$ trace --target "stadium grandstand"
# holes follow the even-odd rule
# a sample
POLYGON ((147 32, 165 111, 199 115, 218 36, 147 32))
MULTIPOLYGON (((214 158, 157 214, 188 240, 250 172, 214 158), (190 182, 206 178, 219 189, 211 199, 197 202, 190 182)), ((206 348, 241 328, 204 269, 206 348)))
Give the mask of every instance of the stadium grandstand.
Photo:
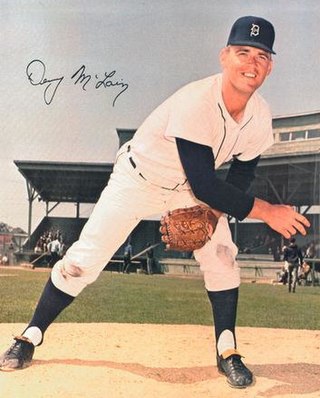
MULTIPOLYGON (((299 237, 299 245, 305 245, 312 241, 316 242, 319 258, 320 202, 319 172, 320 168, 320 111, 287 116, 273 117, 273 127, 275 143, 269 150, 264 153, 257 169, 256 179, 251 188, 252 193, 273 203, 282 203, 294 205, 311 220, 312 226, 307 238, 299 237)), ((24 161, 14 160, 15 165, 26 181, 29 205, 28 224, 28 238, 17 256, 32 261, 37 257, 33 249, 42 233, 49 230, 63 230, 67 240, 65 243, 67 247, 78 238, 86 219, 79 216, 80 205, 84 203, 95 204, 113 169, 113 163, 87 163, 24 161), (38 226, 32 229, 32 207, 36 199, 46 203, 46 213, 38 226), (51 216, 52 211, 62 203, 75 203, 77 211, 74 217, 57 217, 51 216)), ((230 218, 232 233, 241 253, 272 253, 276 261, 284 243, 282 238, 263 223, 246 221, 240 222, 230 218)), ((131 235, 131 240, 135 254, 146 248, 147 242, 154 244, 160 241, 159 230, 159 220, 145 220, 138 225, 131 235)), ((154 249, 156 258, 190 258, 190 253, 165 252, 161 244, 154 249)), ((131 138, 137 130, 131 129, 117 129, 120 146, 131 138)), ((120 247, 113 259, 120 261, 124 247, 120 247)), ((218 170, 219 175, 224 178, 227 167, 218 170)), ((145 257, 140 258, 142 263, 145 257)))

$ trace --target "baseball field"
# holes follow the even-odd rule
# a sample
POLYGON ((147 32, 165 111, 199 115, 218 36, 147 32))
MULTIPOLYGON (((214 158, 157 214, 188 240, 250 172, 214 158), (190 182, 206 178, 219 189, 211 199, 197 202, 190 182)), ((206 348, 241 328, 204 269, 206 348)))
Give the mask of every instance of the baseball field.
MULTIPOLYGON (((299 286, 295 294, 288 294, 285 286, 266 284, 241 284, 238 318, 238 347, 245 357, 246 364, 254 371, 256 378, 254 385, 246 390, 234 390, 227 386, 225 378, 218 373, 215 365, 211 313, 201 278, 182 278, 154 275, 123 274, 104 272, 95 284, 89 286, 47 331, 45 343, 36 350, 33 366, 18 372, 0 372, 0 396, 11 398, 29 397, 36 398, 64 397, 156 398, 209 398, 294 397, 310 398, 320 397, 320 346, 319 287, 299 286)), ((20 333, 30 318, 49 273, 46 269, 36 270, 2 267, 0 271, 0 351, 7 349, 13 336, 20 333)))

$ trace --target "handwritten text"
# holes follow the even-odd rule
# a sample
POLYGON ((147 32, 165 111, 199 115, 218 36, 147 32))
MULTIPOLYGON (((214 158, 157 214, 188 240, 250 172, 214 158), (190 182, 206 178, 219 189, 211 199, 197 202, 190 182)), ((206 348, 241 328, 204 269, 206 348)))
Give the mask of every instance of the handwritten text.
MULTIPOLYGON (((123 79, 118 79, 114 76, 118 73, 114 69, 110 72, 106 72, 102 75, 87 73, 85 64, 83 65, 73 73, 70 78, 74 85, 80 86, 83 91, 86 91, 90 89, 98 90, 105 89, 115 89, 116 93, 113 99, 112 106, 114 107, 117 100, 129 87, 128 83, 123 82, 123 79)), ((48 78, 47 73, 46 66, 44 62, 38 59, 34 59, 26 66, 26 74, 29 82, 34 86, 41 86, 44 88, 43 95, 44 101, 46 105, 50 105, 57 94, 58 89, 65 77, 63 76, 56 78, 48 78)))

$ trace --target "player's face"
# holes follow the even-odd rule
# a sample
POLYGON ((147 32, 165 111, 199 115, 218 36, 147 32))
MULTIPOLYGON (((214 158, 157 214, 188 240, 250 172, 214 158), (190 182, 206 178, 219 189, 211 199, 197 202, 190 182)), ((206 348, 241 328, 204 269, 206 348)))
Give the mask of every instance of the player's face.
POLYGON ((230 84, 233 88, 242 93, 250 95, 261 86, 265 79, 270 74, 272 67, 272 63, 271 54, 261 49, 247 46, 230 46, 225 48, 221 51, 220 58, 221 63, 224 75, 228 84, 230 84))

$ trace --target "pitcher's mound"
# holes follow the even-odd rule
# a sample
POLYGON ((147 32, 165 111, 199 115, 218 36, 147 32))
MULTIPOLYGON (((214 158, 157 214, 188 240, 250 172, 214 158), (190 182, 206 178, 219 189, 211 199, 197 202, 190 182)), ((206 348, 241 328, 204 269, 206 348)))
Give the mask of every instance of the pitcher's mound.
MULTIPOLYGON (((55 323, 48 330, 44 344, 36 349, 33 365, 26 369, 14 372, 0 372, 0 387, 1 397, 12 398, 185 398, 256 398, 260 397, 313 398, 320 397, 320 332, 295 330, 242 328, 237 329, 239 351, 245 356, 244 361, 252 370, 256 377, 255 383, 252 387, 242 390, 231 389, 216 369, 213 336, 213 328, 208 326, 170 325, 110 324, 105 323, 85 324, 55 323)), ((5 351, 11 343, 11 336, 21 333, 25 325, 19 324, 0 324, 0 351, 5 351)))

